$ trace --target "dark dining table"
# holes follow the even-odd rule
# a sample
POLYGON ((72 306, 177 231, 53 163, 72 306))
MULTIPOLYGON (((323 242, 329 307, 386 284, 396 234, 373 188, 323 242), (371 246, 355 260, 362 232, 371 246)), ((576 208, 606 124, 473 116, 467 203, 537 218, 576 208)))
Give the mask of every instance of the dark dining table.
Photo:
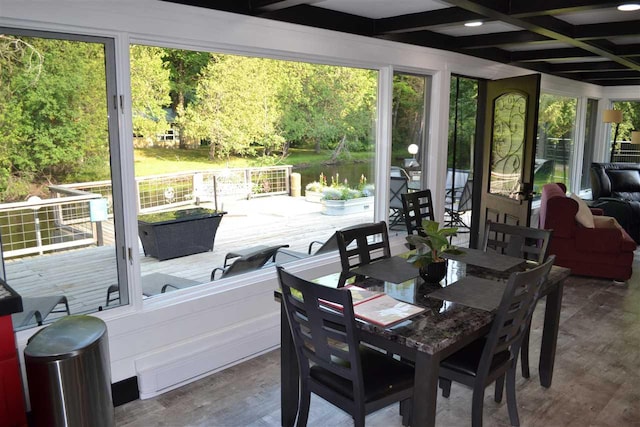
MULTIPOLYGON (((447 278, 439 285, 425 284, 417 277, 398 283, 388 281, 388 269, 378 267, 377 271, 387 271, 382 278, 375 278, 376 267, 369 271, 374 275, 358 281, 358 286, 383 291, 397 299, 426 308, 425 312, 391 328, 385 328, 364 322, 358 322, 362 341, 412 361, 415 366, 414 403, 412 407, 412 426, 435 426, 439 364, 442 360, 468 344, 488 333, 508 276, 513 272, 525 269, 531 264, 512 258, 511 263, 502 255, 464 249, 468 253, 448 260, 447 278), (496 265, 498 270, 485 267, 496 265)), ((554 265, 539 297, 546 297, 544 321, 539 364, 540 383, 544 387, 551 387, 564 282, 571 270, 554 265)), ((283 305, 281 305, 281 421, 283 426, 294 426, 298 407, 299 376, 296 354, 283 305)), ((337 286, 338 274, 317 278, 316 283, 329 286, 337 286)), ((382 260, 397 268, 400 264, 395 260, 382 260)), ((281 302, 280 291, 276 290, 276 300, 281 302)), ((409 273, 405 272, 398 275, 404 280, 409 273)), ((407 269, 414 268, 407 263, 407 269)))

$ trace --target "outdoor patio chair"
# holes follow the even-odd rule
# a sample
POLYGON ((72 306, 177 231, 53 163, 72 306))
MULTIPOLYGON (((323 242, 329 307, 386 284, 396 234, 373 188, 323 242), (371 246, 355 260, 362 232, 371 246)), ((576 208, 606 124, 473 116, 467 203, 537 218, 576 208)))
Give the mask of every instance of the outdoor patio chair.
POLYGON ((389 197, 390 197, 389 204, 390 211, 389 218, 390 223, 389 226, 390 229, 403 222, 404 218, 402 195, 408 192, 408 179, 404 176, 390 176, 389 197))
POLYGON ((279 264, 285 263, 291 261, 307 258, 314 255, 318 255, 339 250, 335 232, 329 239, 324 242, 320 241, 313 241, 309 244, 307 252, 302 252, 281 248, 276 252, 275 262, 279 264), (314 253, 313 249, 317 245, 321 245, 314 253))
MULTIPOLYGON (((181 277, 171 275, 162 273, 153 273, 141 276, 142 286, 142 294, 147 297, 178 289, 182 289, 200 284, 199 282, 181 277)), ((107 291, 106 306, 108 307, 110 303, 120 299, 119 292, 119 287, 116 283, 108 287, 107 291)))
POLYGON ((28 297, 22 297, 23 312, 12 314, 12 320, 13 324, 16 329, 25 327, 32 323, 41 326, 49 314, 54 313, 62 313, 71 314, 66 296, 62 295, 56 295, 54 296, 28 297))
POLYGON ((219 278, 223 278, 261 269, 270 261, 274 261, 277 251, 281 248, 287 247, 290 245, 277 245, 264 248, 263 246, 251 253, 246 253, 242 256, 236 257, 232 264, 226 267, 218 267, 213 269, 211 275, 211 281, 216 280, 216 273, 220 272, 219 278))
POLYGON ((468 178, 462 183, 455 182, 456 188, 447 187, 447 194, 445 200, 445 211, 446 219, 444 225, 447 227, 458 227, 459 231, 457 232, 470 232, 470 225, 466 223, 463 217, 464 214, 472 209, 472 194, 473 182, 468 172, 464 173, 461 173, 460 177, 466 176, 468 178))

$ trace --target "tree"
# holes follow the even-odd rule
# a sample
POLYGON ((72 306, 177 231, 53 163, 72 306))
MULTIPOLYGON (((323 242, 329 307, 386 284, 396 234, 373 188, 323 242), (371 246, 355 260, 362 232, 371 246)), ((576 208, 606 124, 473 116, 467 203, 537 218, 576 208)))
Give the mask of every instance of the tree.
POLYGON ((231 55, 215 55, 209 65, 202 70, 201 78, 198 84, 196 101, 185 111, 185 119, 190 125, 186 133, 189 136, 209 139, 211 143, 210 157, 225 157, 231 154, 242 155, 255 155, 257 147, 262 147, 264 156, 281 147, 285 139, 280 134, 279 126, 281 110, 279 97, 281 65, 280 61, 260 58, 253 58, 231 55))
POLYGON ((102 179, 108 176, 108 160, 109 156, 106 97, 105 92, 104 48, 101 44, 63 40, 5 36, 29 46, 23 55, 7 55, 7 45, 3 44, 2 87, 5 96, 1 110, 2 119, 3 185, 8 185, 9 180, 27 184, 45 182, 63 182, 69 180, 102 179), (43 57, 40 72, 34 74, 32 69, 34 55, 43 57), (9 126, 3 126, 9 121, 13 123, 9 126))
POLYGON ((170 72, 163 61, 164 49, 150 46, 132 45, 130 49, 130 55, 132 110, 132 115, 134 134, 147 138, 155 138, 156 134, 165 133, 169 126, 167 122, 164 107, 171 103, 170 92, 170 72))
POLYGON ((211 55, 207 52, 201 52, 166 48, 164 51, 163 61, 170 72, 171 86, 170 96, 172 101, 171 105, 176 115, 175 125, 180 136, 180 148, 185 148, 187 144, 185 138, 194 134, 188 131, 189 120, 184 120, 183 117, 190 103, 195 99, 196 89, 199 83, 201 71, 206 67, 210 60, 211 55))

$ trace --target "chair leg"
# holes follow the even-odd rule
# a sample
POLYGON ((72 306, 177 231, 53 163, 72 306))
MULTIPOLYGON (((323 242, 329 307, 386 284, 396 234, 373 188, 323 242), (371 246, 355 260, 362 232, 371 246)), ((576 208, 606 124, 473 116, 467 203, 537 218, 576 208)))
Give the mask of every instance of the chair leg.
POLYGON ((525 378, 530 378, 529 357, 529 348, 530 330, 531 326, 529 322, 526 328, 523 338, 520 351, 521 359, 521 364, 522 376, 525 378))
POLYGON ((517 407, 517 403, 515 385, 515 375, 516 369, 514 365, 507 373, 506 383, 507 399, 507 404, 509 415, 510 421, 512 426, 519 426, 519 417, 517 407))
POLYGON ((505 376, 503 375, 496 380, 495 385, 495 390, 494 401, 498 403, 502 401, 504 385, 505 380, 505 376))
POLYGON ((482 427, 483 421, 483 406, 485 386, 477 381, 475 387, 474 385, 472 400, 472 427, 482 427))
POLYGON ((412 406, 412 399, 409 398, 402 401, 401 401, 399 406, 400 408, 400 414, 402 417, 402 425, 405 426, 410 426, 411 424, 412 406))
POLYGON ((442 390, 442 396, 446 398, 450 397, 451 385, 451 380, 444 378, 439 378, 439 386, 442 390))
POLYGON ((301 385, 300 395, 299 406, 296 425, 298 427, 306 427, 308 419, 310 404, 310 392, 303 382, 301 385))
POLYGON ((365 427, 365 416, 364 409, 360 410, 356 410, 356 412, 353 416, 354 423, 354 427, 365 427))

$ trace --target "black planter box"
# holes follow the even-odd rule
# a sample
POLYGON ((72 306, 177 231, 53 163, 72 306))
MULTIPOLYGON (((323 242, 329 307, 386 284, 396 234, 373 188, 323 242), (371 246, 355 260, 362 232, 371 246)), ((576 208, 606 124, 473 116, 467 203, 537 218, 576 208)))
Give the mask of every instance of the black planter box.
POLYGON ((213 250, 215 235, 223 215, 227 213, 203 208, 194 208, 182 210, 152 214, 138 216, 138 228, 145 255, 154 257, 161 261, 169 259, 213 250))

